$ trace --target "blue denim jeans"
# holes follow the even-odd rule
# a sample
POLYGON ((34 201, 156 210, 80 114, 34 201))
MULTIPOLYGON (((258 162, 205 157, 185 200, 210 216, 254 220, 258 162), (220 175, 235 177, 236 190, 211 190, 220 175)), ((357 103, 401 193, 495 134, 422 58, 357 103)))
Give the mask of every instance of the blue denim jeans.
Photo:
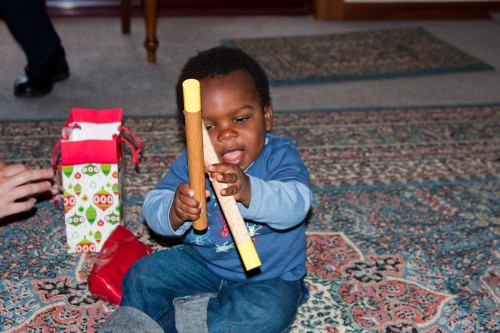
POLYGON ((176 332, 175 323, 175 312, 174 301, 180 298, 210 293, 215 296, 208 301, 207 312, 207 324, 209 332, 236 332, 240 333, 269 332, 288 332, 295 318, 299 305, 306 300, 308 292, 302 280, 296 281, 286 281, 279 279, 251 282, 233 282, 222 279, 217 276, 208 268, 206 264, 190 246, 181 245, 168 250, 159 251, 142 258, 134 264, 124 278, 122 285, 123 295, 121 305, 135 308, 143 312, 155 321, 167 332, 176 332))

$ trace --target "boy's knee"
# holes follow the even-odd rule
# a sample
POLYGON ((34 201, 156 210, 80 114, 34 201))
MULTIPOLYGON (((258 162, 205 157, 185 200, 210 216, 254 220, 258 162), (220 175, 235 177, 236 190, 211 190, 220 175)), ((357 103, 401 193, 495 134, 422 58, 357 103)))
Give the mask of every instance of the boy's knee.
POLYGON ((126 306, 120 306, 97 331, 99 333, 128 333, 132 332, 153 333, 163 333, 164 331, 157 323, 144 313, 134 308, 126 306))
POLYGON ((143 273, 147 272, 138 260, 137 262, 132 265, 123 277, 121 285, 123 295, 129 294, 131 292, 135 292, 135 290, 142 290, 144 282, 145 284, 144 277, 145 276, 143 273))
POLYGON ((130 267, 123 278, 122 283, 122 287, 129 285, 135 281, 140 274, 138 274, 138 270, 137 270, 134 266, 130 267))

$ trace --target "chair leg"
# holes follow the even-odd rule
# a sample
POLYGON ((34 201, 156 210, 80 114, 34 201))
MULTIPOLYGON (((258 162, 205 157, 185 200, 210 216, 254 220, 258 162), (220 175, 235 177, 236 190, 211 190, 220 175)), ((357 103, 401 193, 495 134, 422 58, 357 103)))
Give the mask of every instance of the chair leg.
POLYGON ((131 12, 131 5, 130 0, 121 0, 121 4, 120 8, 121 12, 121 24, 122 34, 130 34, 130 30, 131 12))
POLYGON ((147 51, 147 55, 148 63, 156 63, 156 50, 159 44, 156 35, 157 12, 157 8, 158 0, 142 0, 144 11, 145 20, 146 28, 146 39, 144 45, 147 51))

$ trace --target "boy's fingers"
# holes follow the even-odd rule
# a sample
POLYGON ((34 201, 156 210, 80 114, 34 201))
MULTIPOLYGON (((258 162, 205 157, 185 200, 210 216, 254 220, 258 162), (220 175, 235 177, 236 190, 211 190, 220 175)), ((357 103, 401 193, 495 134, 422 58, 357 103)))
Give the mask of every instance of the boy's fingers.
POLYGON ((177 213, 180 218, 184 220, 193 220, 198 219, 200 215, 202 210, 201 207, 194 207, 186 205, 179 205, 177 208, 178 212, 177 213))
POLYGON ((188 185, 184 183, 185 184, 181 184, 178 188, 179 193, 183 195, 183 196, 194 197, 194 191, 191 190, 188 185))
POLYGON ((207 167, 207 170, 210 172, 224 173, 225 172, 229 169, 229 166, 227 164, 221 163, 217 163, 219 164, 212 164, 207 167))

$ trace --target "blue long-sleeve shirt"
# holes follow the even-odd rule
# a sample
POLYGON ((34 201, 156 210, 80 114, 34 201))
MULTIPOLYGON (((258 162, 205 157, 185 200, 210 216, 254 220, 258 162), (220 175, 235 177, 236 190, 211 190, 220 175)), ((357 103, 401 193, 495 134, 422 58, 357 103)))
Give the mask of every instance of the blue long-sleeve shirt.
MULTIPOLYGON (((250 233, 262 263, 259 274, 254 275, 251 279, 256 280, 279 278, 292 281, 302 278, 306 274, 305 261, 305 231, 304 220, 310 207, 312 199, 308 172, 293 143, 287 139, 268 134, 265 147, 258 157, 244 172, 250 177, 252 196, 248 209, 238 202, 239 209, 250 233)), ((143 208, 143 214, 149 226, 158 234, 183 236, 185 243, 193 245, 214 272, 222 278, 235 281, 248 280, 223 214, 208 179, 205 184, 212 194, 207 202, 208 231, 203 235, 194 234, 191 222, 186 222, 175 232, 170 225, 169 214, 176 188, 183 182, 189 183, 186 150, 173 164, 167 176, 147 195, 143 208)))

